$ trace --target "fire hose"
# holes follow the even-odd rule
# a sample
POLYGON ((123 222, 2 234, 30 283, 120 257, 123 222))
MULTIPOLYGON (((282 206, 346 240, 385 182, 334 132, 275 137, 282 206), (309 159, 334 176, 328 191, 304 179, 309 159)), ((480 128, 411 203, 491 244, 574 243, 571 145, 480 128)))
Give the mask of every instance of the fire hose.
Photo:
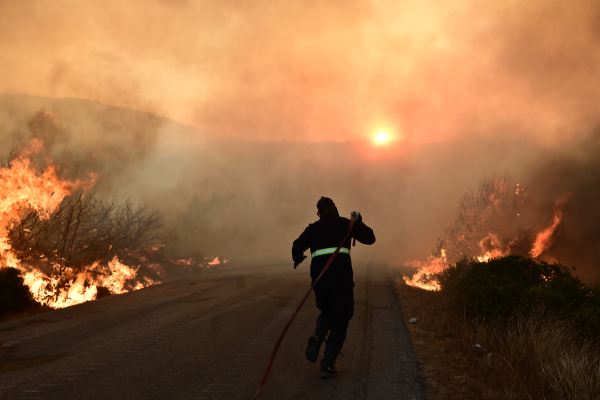
POLYGON ((343 240, 332 255, 330 257, 317 278, 313 283, 286 325, 276 343, 271 355, 265 372, 258 388, 252 400, 256 400, 258 397, 267 379, 276 355, 281 343, 291 324, 300 310, 317 283, 332 263, 338 254, 341 248, 350 235, 353 225, 355 221, 356 215, 353 213, 351 217, 347 233, 343 240))

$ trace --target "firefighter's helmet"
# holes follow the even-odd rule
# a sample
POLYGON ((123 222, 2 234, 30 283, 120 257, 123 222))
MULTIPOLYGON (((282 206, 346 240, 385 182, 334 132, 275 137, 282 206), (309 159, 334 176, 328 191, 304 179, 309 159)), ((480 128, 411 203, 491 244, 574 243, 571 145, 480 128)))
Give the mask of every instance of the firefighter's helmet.
POLYGON ((317 203, 318 212, 317 213, 318 216, 322 216, 326 214, 327 213, 331 213, 337 215, 335 216, 339 216, 339 213, 337 208, 335 204, 332 199, 325 197, 322 196, 317 203))

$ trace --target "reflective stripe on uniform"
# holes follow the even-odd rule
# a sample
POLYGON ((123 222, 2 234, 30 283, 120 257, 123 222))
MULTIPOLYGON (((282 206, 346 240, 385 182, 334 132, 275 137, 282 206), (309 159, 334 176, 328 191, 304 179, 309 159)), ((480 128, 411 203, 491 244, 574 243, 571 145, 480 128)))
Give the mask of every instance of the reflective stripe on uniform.
MULTIPOLYGON (((337 247, 331 247, 333 248, 328 248, 317 250, 310 254, 312 258, 322 255, 332 254, 336 251, 337 247)), ((341 247, 339 253, 341 253, 350 254, 350 250, 349 248, 341 247)))

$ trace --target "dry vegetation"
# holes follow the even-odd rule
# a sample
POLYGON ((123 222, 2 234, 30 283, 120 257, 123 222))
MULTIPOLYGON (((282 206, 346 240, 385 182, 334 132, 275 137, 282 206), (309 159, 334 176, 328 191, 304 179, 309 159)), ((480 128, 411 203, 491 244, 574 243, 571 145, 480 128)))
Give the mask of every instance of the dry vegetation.
POLYGON ((123 256, 139 249, 145 249, 162 242, 161 230, 162 218, 158 211, 136 206, 129 201, 120 204, 115 201, 106 202, 97 200, 94 193, 84 193, 80 190, 64 198, 59 208, 46 219, 42 219, 34 209, 9 231, 9 241, 16 256, 32 266, 42 258, 44 264, 58 265, 62 274, 68 268, 80 269, 98 260, 109 260, 115 255, 123 256))
POLYGON ((0 229, 0 318, 4 319, 44 310, 44 305, 54 308, 66 307, 112 294, 122 293, 160 282, 169 267, 179 267, 178 262, 171 262, 164 252, 163 218, 159 212, 135 205, 128 200, 124 202, 99 200, 89 189, 94 182, 94 178, 84 182, 67 180, 57 174, 57 168, 44 150, 43 143, 36 139, 25 149, 17 155, 13 152, 0 159, 0 186, 5 195, 1 198, 0 229))
MULTIPOLYGON (((521 216, 525 195, 518 185, 514 189, 509 177, 493 175, 482 180, 477 191, 466 192, 459 198, 455 216, 444 232, 432 254, 435 260, 443 261, 442 270, 434 269, 424 276, 437 282, 442 291, 432 292, 406 285, 399 270, 394 278, 405 318, 418 318, 417 324, 409 324, 418 356, 429 382, 432 399, 473 399, 600 400, 600 290, 587 287, 574 273, 572 268, 528 258, 530 254, 540 254, 552 245, 552 235, 562 213, 555 210, 552 228, 544 228, 545 236, 533 235, 534 230, 527 229, 521 216)), ((437 265, 419 264, 425 271, 437 265)), ((406 270, 408 276, 416 272, 406 270)))
POLYGON ((573 326, 566 322, 534 314, 527 318, 516 318, 508 327, 501 328, 493 324, 487 325, 464 322, 453 301, 446 292, 432 292, 406 285, 398 272, 394 280, 401 303, 403 314, 407 320, 413 317, 418 319, 417 324, 408 324, 418 357, 429 384, 429 394, 433 400, 490 399, 545 399, 549 400, 568 399, 590 400, 600 398, 600 354, 597 343, 589 340, 574 338, 573 326), (475 347, 478 343, 482 348, 475 347))

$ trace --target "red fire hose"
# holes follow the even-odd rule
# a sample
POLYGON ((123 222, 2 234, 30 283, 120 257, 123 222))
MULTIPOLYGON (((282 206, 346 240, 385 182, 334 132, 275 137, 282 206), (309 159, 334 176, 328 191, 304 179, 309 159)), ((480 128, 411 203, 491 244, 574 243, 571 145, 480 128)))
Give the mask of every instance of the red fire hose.
POLYGON ((258 397, 268 377, 271 368, 280 345, 288 329, 301 308, 307 299, 314 287, 332 263, 350 234, 356 217, 353 213, 351 217, 348 229, 348 232, 341 243, 330 257, 320 274, 311 286, 308 292, 304 297, 286 325, 278 339, 273 350, 265 372, 258 388, 252 400, 256 400, 258 397))

